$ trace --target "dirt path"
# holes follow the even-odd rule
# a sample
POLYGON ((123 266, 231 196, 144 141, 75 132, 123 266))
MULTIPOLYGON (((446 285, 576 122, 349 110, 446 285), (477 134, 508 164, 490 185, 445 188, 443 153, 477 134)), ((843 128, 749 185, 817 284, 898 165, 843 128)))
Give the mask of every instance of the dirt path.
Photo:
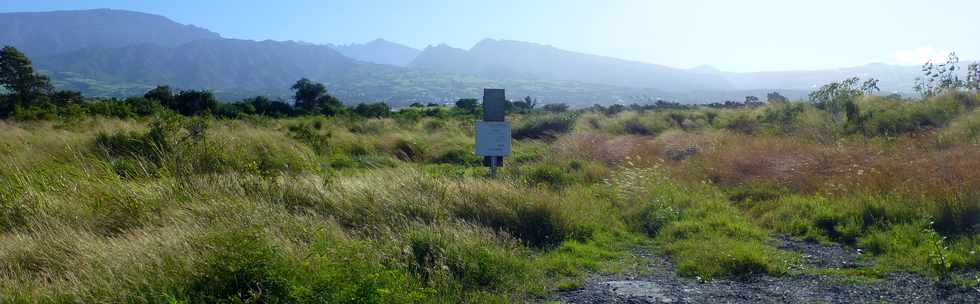
MULTIPOLYGON (((674 266, 668 259, 648 254, 639 254, 650 262, 651 273, 637 277, 595 277, 580 289, 560 293, 558 300, 563 303, 980 303, 980 291, 970 288, 949 288, 939 287, 928 279, 917 275, 904 273, 893 274, 885 279, 869 283, 844 282, 840 277, 820 275, 799 274, 780 277, 761 276, 745 281, 718 280, 700 283, 697 279, 678 277, 674 270, 674 266)), ((798 252, 803 256, 803 262, 807 267, 842 268, 861 266, 859 256, 854 250, 834 245, 828 246, 814 243, 780 239, 780 249, 798 252)))

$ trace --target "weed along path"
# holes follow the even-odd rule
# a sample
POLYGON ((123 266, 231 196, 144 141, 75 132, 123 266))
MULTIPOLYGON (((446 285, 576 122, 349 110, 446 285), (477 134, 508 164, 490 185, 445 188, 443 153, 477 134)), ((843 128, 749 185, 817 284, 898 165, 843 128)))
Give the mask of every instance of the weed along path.
POLYGON ((944 287, 927 278, 915 274, 894 273, 880 279, 857 278, 835 273, 845 273, 849 269, 871 266, 862 260, 856 250, 834 244, 828 245, 785 238, 778 238, 778 248, 799 254, 800 261, 788 274, 781 276, 760 275, 742 279, 722 279, 706 281, 680 276, 675 270, 675 263, 666 257, 646 252, 636 252, 638 256, 648 263, 648 271, 638 275, 596 276, 590 279, 578 289, 560 292, 557 300, 562 303, 980 303, 980 290, 968 287, 944 287))

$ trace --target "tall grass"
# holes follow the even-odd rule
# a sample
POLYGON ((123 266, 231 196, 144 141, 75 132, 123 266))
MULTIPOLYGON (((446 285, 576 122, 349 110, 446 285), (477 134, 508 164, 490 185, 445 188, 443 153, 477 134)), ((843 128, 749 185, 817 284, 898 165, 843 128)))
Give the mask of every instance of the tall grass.
POLYGON ((776 234, 862 248, 876 264, 866 272, 912 271, 946 280, 950 273, 979 271, 980 151, 975 139, 975 97, 954 95, 915 102, 870 98, 859 100, 862 120, 846 125, 828 124, 828 114, 810 105, 792 103, 759 108, 632 111, 617 113, 536 114, 516 117, 518 140, 498 179, 490 179, 472 151, 473 121, 464 118, 360 119, 351 117, 225 120, 171 116, 134 120, 85 118, 69 121, 0 123, 0 302, 135 302, 139 303, 288 302, 440 303, 449 302, 537 302, 556 289, 576 288, 593 272, 640 272, 643 264, 630 253, 640 245, 670 257, 680 274, 705 279, 788 274, 795 257, 775 247, 776 234))

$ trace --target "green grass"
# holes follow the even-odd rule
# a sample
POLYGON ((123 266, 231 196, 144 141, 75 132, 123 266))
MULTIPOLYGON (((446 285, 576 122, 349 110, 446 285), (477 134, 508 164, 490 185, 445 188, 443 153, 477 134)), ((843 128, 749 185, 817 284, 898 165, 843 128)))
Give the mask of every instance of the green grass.
POLYGON ((710 279, 744 279, 759 275, 796 275, 789 265, 799 264, 797 255, 776 248, 776 234, 861 248, 870 267, 846 270, 806 269, 806 273, 828 275, 859 284, 899 270, 965 286, 980 268, 978 226, 980 164, 973 129, 976 112, 960 99, 943 97, 918 105, 886 100, 863 100, 868 116, 867 134, 824 124, 827 115, 807 104, 756 109, 695 109, 615 113, 537 114, 513 117, 522 132, 498 179, 490 179, 472 150, 473 121, 462 117, 361 119, 349 117, 251 118, 232 120, 170 116, 132 120, 81 117, 75 120, 0 122, 0 256, 0 302, 28 303, 127 302, 137 303, 344 302, 377 303, 500 303, 544 301, 557 291, 578 288, 594 274, 640 274, 650 269, 637 252, 667 255, 680 275, 710 279), (929 121, 914 128, 896 127, 919 118, 929 121))

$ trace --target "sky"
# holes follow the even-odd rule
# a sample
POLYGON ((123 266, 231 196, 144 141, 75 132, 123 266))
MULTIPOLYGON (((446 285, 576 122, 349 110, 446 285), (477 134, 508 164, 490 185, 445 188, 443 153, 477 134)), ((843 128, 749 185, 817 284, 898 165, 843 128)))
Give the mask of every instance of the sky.
POLYGON ((316 43, 361 43, 380 38, 419 48, 442 43, 467 49, 484 38, 518 40, 546 44, 568 50, 685 68, 707 65, 726 71, 740 72, 838 68, 878 62, 916 66, 931 58, 940 59, 955 50, 961 59, 980 58, 980 14, 980 0, 744 0, 740 1, 706 0, 667 1, 649 0, 404 0, 400 1, 360 0, 273 0, 0 0, 0 12, 44 11, 101 8, 125 9, 162 15, 178 22, 207 28, 229 38, 261 40, 292 40, 316 43))

